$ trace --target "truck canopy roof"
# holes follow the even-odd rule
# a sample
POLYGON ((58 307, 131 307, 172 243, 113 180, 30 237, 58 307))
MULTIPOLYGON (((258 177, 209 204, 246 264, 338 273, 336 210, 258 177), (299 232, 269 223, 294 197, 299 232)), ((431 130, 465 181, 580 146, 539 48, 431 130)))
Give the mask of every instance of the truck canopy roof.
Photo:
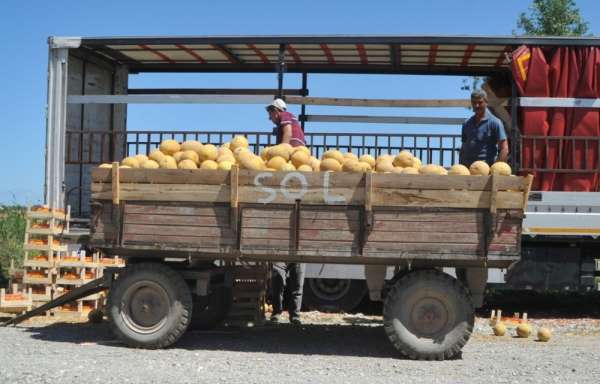
POLYGON ((287 72, 306 73, 425 74, 464 75, 488 75, 510 72, 507 55, 521 45, 540 46, 600 46, 600 37, 539 37, 443 36, 405 36, 307 35, 303 36, 248 36, 144 37, 91 37, 75 38, 49 37, 50 46, 73 48, 82 53, 127 66, 132 73, 143 72, 276 72, 281 52, 287 72))

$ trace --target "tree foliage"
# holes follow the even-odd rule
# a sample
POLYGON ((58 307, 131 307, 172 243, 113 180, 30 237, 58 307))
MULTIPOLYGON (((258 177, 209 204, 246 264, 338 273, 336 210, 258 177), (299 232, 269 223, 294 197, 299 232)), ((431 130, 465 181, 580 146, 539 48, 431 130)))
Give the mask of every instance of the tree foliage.
POLYGON ((517 26, 522 33, 527 35, 566 36, 580 36, 588 33, 588 22, 584 21, 576 5, 574 0, 533 0, 532 4, 529 8, 529 15, 524 12, 520 14, 517 20, 517 26))

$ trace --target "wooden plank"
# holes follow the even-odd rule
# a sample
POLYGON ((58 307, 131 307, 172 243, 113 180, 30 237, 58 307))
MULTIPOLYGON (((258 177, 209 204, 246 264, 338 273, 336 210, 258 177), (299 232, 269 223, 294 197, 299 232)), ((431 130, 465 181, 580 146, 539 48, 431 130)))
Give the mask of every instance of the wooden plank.
MULTIPOLYGON (((426 207, 475 208, 489 208, 490 204, 490 192, 484 191, 441 190, 378 189, 374 191, 373 202, 374 206, 403 206, 426 207)), ((522 205, 522 193, 516 192, 498 192, 497 199, 497 209, 520 209, 522 205)))
MULTIPOLYGON (((229 184, 229 171, 196 169, 120 169, 121 182, 128 183, 174 184, 196 184, 219 185, 229 184)), ((111 183, 111 174, 110 169, 96 168, 92 170, 92 179, 93 183, 111 183)))
POLYGON ((317 221, 324 220, 322 221, 333 220, 342 220, 355 221, 360 219, 360 213, 359 209, 351 207, 338 207, 334 206, 332 207, 328 207, 325 209, 320 210, 316 209, 310 209, 310 207, 306 209, 303 208, 300 213, 301 220, 308 221, 313 220, 317 221))
MULTIPOLYGON (((429 175, 407 175, 390 173, 388 174, 373 174, 373 188, 419 189, 432 190, 448 190, 453 189, 478 191, 491 190, 491 176, 465 176, 453 175, 449 176, 429 175)), ((498 190, 506 190, 523 191, 525 188, 524 178, 512 176, 501 176, 497 175, 498 190)))
MULTIPOLYGON (((120 196, 121 200, 126 200, 163 202, 196 202, 219 203, 229 202, 229 186, 203 185, 161 184, 154 185, 150 184, 122 184, 120 196)), ((92 194, 92 199, 99 200, 111 200, 111 194, 106 192, 97 192, 92 194)))
POLYGON ((494 215, 496 214, 497 210, 497 196, 499 185, 499 178, 500 176, 496 174, 492 174, 491 179, 491 185, 490 206, 490 213, 494 215))
POLYGON ((286 103, 291 104, 342 106, 380 107, 457 107, 466 108, 471 107, 470 100, 466 99, 377 99, 336 98, 318 97, 310 97, 286 96, 286 103))
POLYGON ((265 206, 265 209, 245 208, 243 210, 243 219, 245 220, 251 218, 270 218, 289 219, 292 217, 293 211, 290 209, 275 209, 265 206))
POLYGON ((311 229, 300 229, 299 234, 300 240, 305 241, 318 241, 322 240, 333 241, 339 241, 358 242, 358 231, 353 232, 347 231, 333 230, 311 229))
POLYGON ((124 224, 137 224, 174 226, 201 227, 228 227, 230 223, 229 217, 219 216, 196 216, 156 215, 134 214, 124 214, 124 224))
MULTIPOLYGON (((405 243, 409 242, 414 243, 436 243, 437 246, 443 248, 444 244, 449 244, 456 243, 465 244, 469 243, 478 244, 483 241, 484 237, 483 233, 449 233, 423 232, 388 232, 374 231, 368 235, 368 244, 373 243, 383 243, 387 242, 394 243, 405 243)), ((512 244, 516 244, 517 237, 517 233, 510 233, 505 232, 494 234, 493 243, 512 244)))
POLYGON ((291 231, 290 229, 281 229, 259 228, 248 228, 242 227, 241 235, 242 239, 290 239, 291 231))
POLYGON ((293 243, 291 242, 289 238, 272 238, 268 239, 254 238, 242 238, 241 241, 242 249, 251 247, 258 248, 274 248, 286 250, 286 251, 293 247, 293 243))
POLYGON ((239 179, 240 185, 249 186, 256 186, 273 187, 280 188, 283 184, 288 188, 300 188, 303 184, 312 188, 323 188, 324 186, 342 188, 356 188, 364 186, 364 177, 362 173, 336 172, 266 172, 247 170, 240 170, 239 179))
MULTIPOLYGON (((385 221, 416 222, 473 222, 481 224, 483 221, 483 211, 474 209, 470 210, 459 209, 429 208, 424 208, 414 207, 412 208, 396 208, 383 210, 379 209, 375 209, 376 220, 385 221)), ((522 214, 518 211, 514 210, 510 211, 502 210, 498 212, 498 221, 501 222, 504 220, 513 221, 522 221, 522 214)))
POLYGON ((120 201, 120 177, 119 162, 113 162, 112 165, 111 179, 111 183, 112 201, 113 205, 119 205, 120 201))
POLYGON ((235 236, 229 227, 201 227, 177 226, 173 225, 169 226, 154 225, 124 224, 124 228, 123 230, 124 236, 129 236, 137 234, 163 236, 163 235, 174 236, 215 237, 233 237, 235 236))
POLYGON ((228 217, 229 211, 229 207, 225 206, 213 205, 200 206, 184 205, 160 204, 145 204, 127 203, 125 206, 125 214, 139 214, 156 215, 191 216, 228 217))
POLYGON ((232 208, 237 208, 239 199, 238 191, 239 181, 239 170, 238 166, 233 166, 230 173, 230 204, 232 208))
POLYGON ((159 249, 164 249, 164 244, 169 244, 174 248, 189 248, 192 250, 197 247, 206 247, 210 246, 214 247, 227 246, 232 246, 237 243, 236 239, 228 237, 208 237, 188 236, 166 235, 156 236, 158 235, 126 234, 124 238, 124 245, 130 245, 138 243, 152 244, 159 249))

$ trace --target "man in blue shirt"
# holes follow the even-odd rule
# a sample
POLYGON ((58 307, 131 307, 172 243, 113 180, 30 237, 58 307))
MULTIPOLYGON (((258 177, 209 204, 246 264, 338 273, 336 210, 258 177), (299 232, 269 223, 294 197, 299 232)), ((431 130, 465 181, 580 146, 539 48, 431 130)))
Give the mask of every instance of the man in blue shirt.
POLYGON ((485 91, 481 90, 474 90, 471 95, 471 102, 474 113, 474 115, 462 124, 462 144, 459 162, 468 167, 475 161, 482 160, 491 165, 496 161, 507 161, 509 152, 507 138, 502 121, 493 115, 487 108, 487 95, 485 91))

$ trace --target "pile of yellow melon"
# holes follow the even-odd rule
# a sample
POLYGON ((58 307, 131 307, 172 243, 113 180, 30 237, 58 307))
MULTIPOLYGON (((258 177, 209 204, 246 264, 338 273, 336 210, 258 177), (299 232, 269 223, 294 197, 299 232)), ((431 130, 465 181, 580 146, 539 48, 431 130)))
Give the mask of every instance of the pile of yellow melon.
MULTIPOLYGON (((417 175, 487 175, 494 173, 505 175, 511 175, 511 167, 503 162, 497 162, 490 167, 484 161, 476 161, 468 168, 459 164, 453 166, 448 170, 440 165, 430 164, 423 165, 411 152, 404 150, 395 155, 383 154, 375 158, 368 154, 358 157, 351 152, 344 153, 334 149, 326 151, 320 159, 313 156, 307 146, 293 147, 287 143, 264 148, 259 157, 250 151, 247 139, 243 136, 235 136, 232 140, 219 147, 211 144, 203 144, 198 141, 187 141, 180 143, 175 140, 165 140, 147 156, 140 154, 122 159, 121 168, 170 169, 191 169, 230 170, 232 166, 236 165, 243 169, 274 171, 290 171, 313 172, 323 171, 344 172, 364 172, 391 173, 417 175)), ((110 168, 111 164, 101 164, 101 168, 110 168)))

